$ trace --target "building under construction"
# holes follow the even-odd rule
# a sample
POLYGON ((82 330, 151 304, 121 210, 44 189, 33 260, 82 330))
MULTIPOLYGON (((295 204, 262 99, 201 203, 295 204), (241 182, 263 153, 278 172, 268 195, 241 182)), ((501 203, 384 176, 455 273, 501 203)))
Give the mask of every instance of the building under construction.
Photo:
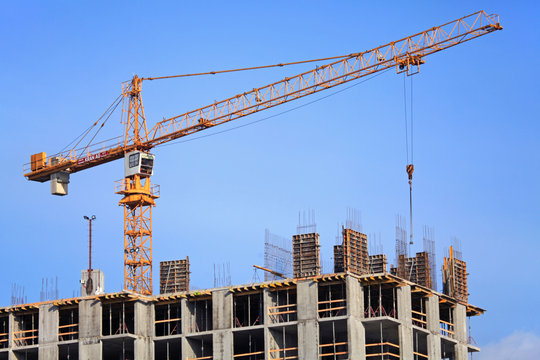
MULTIPOLYGON (((367 235, 342 227, 343 243, 333 249, 341 256, 335 257, 337 273, 320 275, 319 236, 316 232, 294 235, 292 239, 293 248, 294 278, 189 291, 189 259, 163 262, 160 267, 160 296, 147 296, 129 291, 117 293, 97 293, 87 296, 0 308, 0 360, 77 360, 180 359, 184 360, 235 359, 260 360, 297 359, 406 359, 467 360, 469 352, 479 352, 467 327, 467 317, 481 315, 485 310, 467 303, 466 262, 456 258, 452 248, 443 268, 444 293, 434 291, 417 269, 430 269, 422 252, 405 263, 412 274, 406 277, 386 272, 386 256, 382 254, 369 255, 367 251, 367 235)), ((276 259, 283 264, 288 259, 276 259)))
POLYGON ((180 359, 186 360, 221 359, 431 359, 447 359, 466 360, 469 353, 480 349, 471 343, 467 327, 467 317, 482 314, 484 310, 457 299, 387 273, 361 275, 339 273, 194 291, 179 292, 154 296, 145 296, 131 292, 113 293, 0 308, 0 359, 54 360, 180 359))

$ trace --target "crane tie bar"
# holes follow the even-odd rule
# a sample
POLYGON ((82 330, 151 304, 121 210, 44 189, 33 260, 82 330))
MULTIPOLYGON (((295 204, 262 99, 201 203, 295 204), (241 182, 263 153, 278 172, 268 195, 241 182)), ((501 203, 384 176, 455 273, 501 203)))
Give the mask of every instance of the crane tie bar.
POLYGON ((355 56, 357 54, 351 54, 347 55, 323 58, 307 60, 285 63, 281 63, 270 65, 259 66, 243 68, 231 69, 198 73, 186 74, 176 75, 157 77, 150 77, 142 78, 142 80, 153 80, 174 78, 183 77, 197 76, 204 75, 212 75, 224 73, 237 72, 242 71, 262 69, 276 67, 281 67, 291 65, 295 65, 313 62, 319 61, 323 61, 339 59, 355 56))

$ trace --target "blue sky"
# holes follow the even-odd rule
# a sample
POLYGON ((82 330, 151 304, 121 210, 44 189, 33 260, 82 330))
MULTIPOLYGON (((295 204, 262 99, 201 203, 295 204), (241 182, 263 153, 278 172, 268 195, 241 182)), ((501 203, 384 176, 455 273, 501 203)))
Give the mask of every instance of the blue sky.
MULTIPOLYGON (((70 297, 77 288, 81 270, 87 267, 87 225, 81 216, 96 214, 93 264, 105 272, 107 291, 120 291, 123 283, 122 211, 113 184, 124 175, 121 160, 71 176, 69 197, 52 197, 47 184, 29 182, 22 177, 22 167, 34 152, 56 153, 97 119, 121 91, 121 83, 135 75, 156 76, 251 66, 345 54, 372 48, 482 9, 500 15, 504 30, 430 56, 414 80, 415 238, 420 238, 423 225, 434 227, 439 266, 452 237, 460 238, 470 274, 470 302, 489 310, 483 317, 473 319, 473 336, 480 345, 496 342, 517 332, 538 338, 540 326, 530 318, 540 292, 534 275, 540 264, 540 201, 539 48, 538 7, 537 2, 416 2, 396 5, 342 1, 207 2, 203 4, 128 2, 3 2, 0 17, 3 48, 0 111, 3 126, 4 178, 0 273, 0 305, 9 305, 12 283, 24 286, 29 301, 38 301, 42 277, 58 277, 61 297, 70 297)), ((213 264, 230 263, 233 283, 251 282, 252 264, 263 264, 264 228, 287 238, 295 232, 299 210, 314 209, 325 263, 329 265, 338 224, 345 220, 347 206, 360 209, 365 233, 380 233, 389 260, 394 259, 394 215, 408 216, 402 77, 390 72, 325 99, 253 125, 207 138, 155 149, 156 163, 153 182, 161 185, 161 196, 154 211, 154 262, 191 256, 193 285, 200 288, 213 287, 213 264)), ((309 69, 310 65, 284 69, 143 83, 143 99, 149 124, 309 69)), ((222 126, 229 128, 280 113, 326 95, 322 93, 222 126)), ((121 134, 121 125, 117 116, 104 131, 107 138, 121 134)), ((412 251, 422 251, 420 240, 412 251)))

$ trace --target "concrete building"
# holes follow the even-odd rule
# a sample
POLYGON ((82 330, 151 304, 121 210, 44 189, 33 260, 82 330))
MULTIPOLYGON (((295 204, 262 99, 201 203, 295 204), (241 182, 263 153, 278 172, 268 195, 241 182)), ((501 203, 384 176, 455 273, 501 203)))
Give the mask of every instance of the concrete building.
POLYGON ((468 343, 467 316, 481 315, 484 310, 387 273, 360 276, 343 273, 337 273, 290 280, 274 281, 204 290, 164 294, 150 297, 128 292, 105 294, 0 308, 0 360, 83 360, 156 359, 209 360, 231 359, 250 360, 293 359, 397 359, 466 360, 469 352, 477 352, 479 348, 468 343))

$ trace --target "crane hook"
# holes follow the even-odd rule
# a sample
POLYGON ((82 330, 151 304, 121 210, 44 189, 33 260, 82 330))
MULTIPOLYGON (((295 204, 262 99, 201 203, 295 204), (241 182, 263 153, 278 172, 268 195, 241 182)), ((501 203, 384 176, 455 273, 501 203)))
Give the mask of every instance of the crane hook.
POLYGON ((408 175, 410 191, 410 239, 410 243, 408 244, 412 245, 414 244, 413 239, 413 222, 412 218, 413 214, 412 209, 412 179, 414 170, 414 166, 413 164, 409 164, 406 166, 406 170, 408 175))

